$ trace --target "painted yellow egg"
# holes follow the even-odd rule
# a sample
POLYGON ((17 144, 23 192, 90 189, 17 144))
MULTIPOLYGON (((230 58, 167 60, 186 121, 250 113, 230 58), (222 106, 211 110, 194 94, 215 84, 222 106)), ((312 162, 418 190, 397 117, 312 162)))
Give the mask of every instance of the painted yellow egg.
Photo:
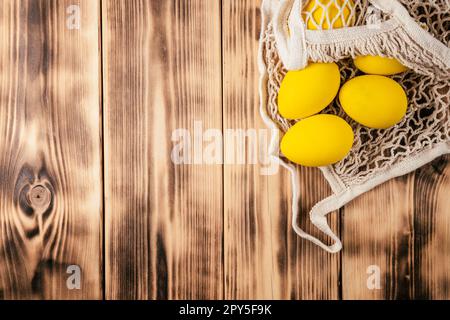
POLYGON ((343 85, 340 92, 339 97, 341 105, 347 114, 357 122, 370 128, 383 129, 390 127, 401 121, 406 114, 408 102, 406 94, 403 88, 395 81, 387 77, 376 75, 364 75, 352 79, 343 85))
POLYGON ((368 74, 377 75, 391 75, 398 74, 404 72, 408 70, 408 68, 402 64, 396 59, 378 56, 361 56, 354 59, 354 63, 357 68, 363 72, 368 74))
POLYGON ((355 6, 353 0, 309 0, 306 4, 303 10, 303 18, 307 24, 307 29, 314 30, 324 30, 341 28, 344 26, 353 26, 355 22, 354 14, 351 17, 351 13, 355 6))
POLYGON ((336 96, 339 90, 340 84, 340 72, 338 66, 334 63, 312 63, 304 69, 297 71, 289 71, 284 78, 281 84, 278 95, 278 104, 279 112, 285 119, 301 119, 318 113, 330 104, 336 96))
POLYGON ((284 156, 293 162, 304 166, 317 167, 329 165, 340 161, 347 155, 353 145, 354 135, 352 129, 348 123, 338 116, 325 114, 319 114, 302 120, 298 122, 288 130, 282 139, 280 146, 280 150, 284 156))

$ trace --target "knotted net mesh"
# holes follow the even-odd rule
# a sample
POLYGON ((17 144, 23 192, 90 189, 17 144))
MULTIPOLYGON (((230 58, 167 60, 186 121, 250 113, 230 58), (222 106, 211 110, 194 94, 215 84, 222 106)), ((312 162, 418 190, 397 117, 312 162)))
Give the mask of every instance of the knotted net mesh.
POLYGON ((303 6, 302 17, 309 29, 322 30, 344 27, 349 27, 361 22, 364 16, 361 12, 366 12, 367 8, 367 3, 359 1, 355 2, 352 0, 313 0, 309 1, 306 1, 303 6))
POLYGON ((302 17, 307 27, 313 30, 324 30, 355 26, 356 25, 373 24, 378 22, 387 20, 389 15, 369 5, 368 1, 360 0, 310 0, 304 2, 303 6, 302 17))
MULTIPOLYGON (((347 116, 340 106, 338 98, 321 113, 335 114, 345 119, 353 128, 355 135, 354 145, 346 158, 328 168, 346 188, 364 183, 396 164, 406 161, 419 153, 438 145, 450 141, 450 128, 449 105, 450 101, 449 83, 450 71, 443 68, 433 72, 433 66, 427 66, 425 62, 431 59, 422 48, 415 48, 412 44, 399 44, 409 55, 406 60, 401 56, 395 57, 407 64, 412 70, 392 77, 405 89, 409 102, 407 114, 402 121, 392 128, 381 130, 368 128, 357 123, 347 116)), ((375 21, 386 20, 390 17, 371 6, 369 2, 364 0, 312 0, 314 8, 322 13, 326 11, 326 6, 335 6, 336 10, 331 10, 332 16, 325 17, 314 13, 303 14, 304 23, 313 23, 318 30, 321 25, 334 26, 340 23, 344 26, 351 24, 357 25, 370 24, 375 21), (344 15, 345 7, 350 10, 344 15)), ((277 97, 281 82, 287 72, 278 55, 272 26, 270 22, 263 37, 263 57, 268 75, 267 88, 267 113, 282 132, 286 132, 296 121, 287 120, 278 113, 277 97)), ((448 0, 421 1, 413 0, 400 0, 415 20, 435 37, 448 46, 450 39, 450 14, 448 0)), ((336 61, 340 67, 342 83, 362 73, 356 69, 350 56, 356 56, 359 49, 350 49, 334 50, 310 47, 309 58, 313 61, 336 61)), ((382 49, 374 47, 374 51, 384 55, 382 49)), ((389 39, 394 42, 399 39, 389 39)))

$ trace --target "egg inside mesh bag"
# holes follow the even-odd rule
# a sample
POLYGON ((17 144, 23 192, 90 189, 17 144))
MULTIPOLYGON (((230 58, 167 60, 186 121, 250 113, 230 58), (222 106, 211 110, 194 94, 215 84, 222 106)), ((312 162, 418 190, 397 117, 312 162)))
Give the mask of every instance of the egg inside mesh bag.
MULTIPOLYGON (((342 84, 361 73, 354 65, 352 58, 370 55, 394 58, 410 69, 406 72, 391 77, 405 89, 409 102, 407 114, 401 122, 388 129, 371 129, 357 123, 348 117, 339 105, 338 98, 321 113, 336 114, 349 122, 355 134, 355 142, 348 156, 336 164, 320 168, 333 190, 333 194, 319 202, 311 209, 310 216, 312 223, 333 240, 335 244, 327 245, 298 227, 300 195, 298 180, 298 166, 279 156, 279 141, 272 142, 271 155, 291 173, 293 192, 292 202, 293 228, 298 235, 311 241, 329 252, 338 252, 342 247, 341 242, 327 224, 326 215, 338 209, 359 195, 392 178, 406 174, 450 151, 450 119, 449 115, 450 93, 449 89, 450 69, 449 29, 450 11, 447 0, 424 1, 412 0, 352 0, 352 13, 344 15, 348 21, 352 21, 351 25, 331 30, 308 30, 308 17, 303 11, 308 1, 296 0, 264 0, 262 7, 262 27, 260 43, 259 64, 261 75, 261 114, 268 127, 279 129, 283 134, 296 122, 284 118, 278 113, 277 96, 281 81, 288 70, 302 69, 310 62, 335 62, 339 64, 342 84)), ((346 0, 330 0, 336 5, 346 6, 346 0)))

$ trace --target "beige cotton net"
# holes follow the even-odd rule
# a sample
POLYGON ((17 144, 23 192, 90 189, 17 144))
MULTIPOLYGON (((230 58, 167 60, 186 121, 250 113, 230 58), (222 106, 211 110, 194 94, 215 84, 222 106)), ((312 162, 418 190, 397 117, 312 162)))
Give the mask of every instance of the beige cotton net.
POLYGON ((352 58, 361 55, 376 55, 392 57, 409 67, 410 71, 393 77, 407 92, 409 103, 407 115, 400 123, 386 130, 371 129, 358 124, 348 117, 342 110, 337 99, 322 112, 340 115, 351 125, 355 134, 355 142, 349 155, 342 161, 331 166, 320 168, 333 190, 333 194, 315 205, 309 213, 312 223, 334 240, 334 244, 329 246, 301 230, 298 225, 300 192, 298 182, 298 167, 279 154, 279 137, 274 137, 271 148, 272 156, 291 172, 293 189, 292 215, 293 228, 300 236, 309 240, 330 252, 338 252, 342 247, 339 239, 327 225, 326 214, 338 209, 359 195, 392 178, 412 171, 437 157, 450 151, 450 119, 449 115, 450 93, 449 89, 450 69, 450 4, 448 0, 421 1, 415 0, 264 0, 262 9, 263 23, 260 43, 261 95, 261 114, 267 125, 284 133, 295 123, 280 116, 277 105, 277 97, 280 84, 287 70, 302 69, 309 62, 338 62, 343 83, 361 73, 353 65, 352 58), (304 6, 309 6, 306 14, 304 6))

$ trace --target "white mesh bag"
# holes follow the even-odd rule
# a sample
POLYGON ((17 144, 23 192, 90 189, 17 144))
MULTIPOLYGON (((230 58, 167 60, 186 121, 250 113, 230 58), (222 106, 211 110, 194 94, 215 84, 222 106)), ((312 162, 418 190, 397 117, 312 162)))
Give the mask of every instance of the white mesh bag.
POLYGON ((355 134, 355 142, 349 155, 339 163, 320 168, 331 187, 333 194, 315 205, 310 212, 311 222, 333 240, 334 244, 329 246, 300 229, 298 225, 298 211, 301 191, 298 184, 298 167, 279 154, 279 135, 274 135, 270 148, 271 156, 291 173, 293 190, 292 215, 293 228, 298 235, 309 240, 330 252, 338 252, 343 246, 327 223, 326 215, 338 209, 359 195, 390 179, 410 172, 444 154, 449 153, 450 147, 449 87, 450 71, 450 5, 449 0, 431 0, 427 1, 411 0, 316 0, 316 8, 326 13, 323 6, 333 5, 338 14, 328 17, 324 14, 320 19, 304 12, 307 0, 264 0, 262 7, 262 27, 260 43, 259 65, 261 74, 260 92, 261 100, 261 115, 268 126, 284 133, 295 123, 280 116, 277 105, 277 96, 281 81, 287 70, 303 69, 309 62, 338 62, 343 83, 359 74, 352 61, 355 56, 376 55, 395 58, 408 67, 411 71, 391 77, 405 88, 409 101, 408 112, 404 119, 394 127, 384 130, 370 129, 355 122, 344 113, 336 100, 322 112, 337 114, 351 125, 355 134), (307 23, 314 25, 317 30, 306 29, 307 23), (333 28, 338 19, 342 28, 333 28), (330 30, 319 30, 324 23, 330 30), (343 15, 343 10, 351 10, 343 15))

